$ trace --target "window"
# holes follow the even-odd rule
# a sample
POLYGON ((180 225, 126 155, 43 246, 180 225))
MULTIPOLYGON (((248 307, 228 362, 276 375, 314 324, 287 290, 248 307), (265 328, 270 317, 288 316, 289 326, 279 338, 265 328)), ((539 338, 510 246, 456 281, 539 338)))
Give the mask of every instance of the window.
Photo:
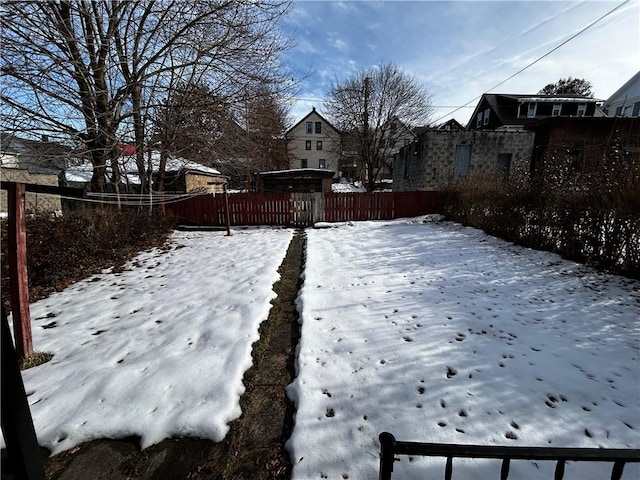
POLYGON ((508 176, 510 170, 512 158, 512 153, 502 153, 498 154, 497 163, 497 173, 505 175, 503 176, 508 176))
POLYGON ((306 122, 306 133, 308 134, 312 134, 313 132, 313 122, 306 122))
POLYGON ((312 141, 309 140, 305 141, 305 150, 311 150, 311 142, 312 141))
POLYGON ((299 168, 308 168, 308 160, 306 159, 301 159, 301 167, 299 168))
POLYGON ((484 118, 483 125, 487 125, 489 122, 490 113, 490 109, 488 107, 484 112, 484 118))
POLYGON ((471 145, 467 144, 463 144, 461 145, 456 145, 455 152, 454 175, 457 177, 461 176, 465 176, 469 174, 470 167, 471 145))
POLYGON ((326 159, 319 159, 319 168, 322 169, 326 169, 326 159))
POLYGON ((316 144, 316 149, 318 150, 322 150, 322 141, 317 141, 316 144))
POLYGON ((582 103, 578 105, 577 116, 581 117, 584 116, 585 116, 586 110, 586 103, 582 103))
POLYGON ((533 103, 528 103, 527 118, 534 118, 536 115, 537 104, 532 102, 533 103))
POLYGON ((566 150, 566 159, 569 166, 569 171, 575 174, 578 174, 584 171, 584 164, 583 153, 581 148, 570 148, 566 150))
POLYGON ((560 116, 562 108, 562 104, 554 104, 552 112, 552 116, 557 117, 555 116, 560 116))
POLYGON ((320 134, 321 132, 321 127, 322 123, 320 122, 315 122, 315 132, 316 134, 320 134))
POLYGON ((625 106, 622 112, 622 116, 625 117, 630 117, 632 114, 633 109, 633 105, 627 105, 629 106, 625 106))
POLYGON ((478 128, 482 126, 483 113, 481 111, 477 116, 477 120, 476 127, 478 128))

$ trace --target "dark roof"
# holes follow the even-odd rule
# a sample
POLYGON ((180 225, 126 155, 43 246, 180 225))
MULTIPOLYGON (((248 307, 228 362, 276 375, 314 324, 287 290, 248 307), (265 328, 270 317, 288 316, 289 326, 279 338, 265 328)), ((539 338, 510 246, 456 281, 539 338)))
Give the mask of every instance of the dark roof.
POLYGON ((45 140, 41 141, 32 140, 19 137, 12 134, 0 133, 0 150, 3 155, 11 155, 16 157, 17 163, 13 162, 7 163, 7 159, 2 160, 2 166, 5 168, 17 168, 29 171, 31 173, 45 173, 56 174, 70 166, 78 163, 77 157, 73 153, 71 148, 58 143, 45 140))
POLYGON ((450 128, 459 129, 464 129, 464 126, 457 121, 457 120, 453 118, 436 127, 436 129, 441 130, 445 130, 448 125, 450 128))
POLYGON ((600 101, 594 98, 570 94, 552 95, 530 94, 498 94, 487 93, 483 94, 474 111, 467 125, 471 125, 486 101, 503 125, 525 125, 536 122, 536 119, 526 118, 519 118, 517 115, 517 105, 526 101, 541 102, 552 102, 565 101, 587 103, 596 103, 600 101))

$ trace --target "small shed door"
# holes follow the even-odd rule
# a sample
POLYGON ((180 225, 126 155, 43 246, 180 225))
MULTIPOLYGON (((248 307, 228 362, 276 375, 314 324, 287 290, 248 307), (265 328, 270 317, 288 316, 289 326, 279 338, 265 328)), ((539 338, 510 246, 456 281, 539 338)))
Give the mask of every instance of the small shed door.
POLYGON ((471 151, 471 145, 456 145, 455 156, 454 170, 454 174, 456 177, 461 176, 465 176, 469 174, 471 151))

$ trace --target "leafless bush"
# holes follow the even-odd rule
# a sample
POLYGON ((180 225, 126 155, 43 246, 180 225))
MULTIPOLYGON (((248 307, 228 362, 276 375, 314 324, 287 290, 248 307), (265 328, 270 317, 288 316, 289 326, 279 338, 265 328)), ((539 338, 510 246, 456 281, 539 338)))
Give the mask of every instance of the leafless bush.
POLYGON ((450 183, 447 187, 448 199, 445 210, 449 218, 481 229, 490 234, 533 248, 552 251, 565 257, 596 266, 605 270, 634 277, 640 277, 640 162, 637 155, 626 153, 621 149, 612 147, 590 165, 582 165, 578 172, 563 155, 549 155, 542 163, 532 178, 506 180, 500 177, 472 176, 450 183))
MULTIPOLYGON (((61 217, 53 217, 45 215, 29 217, 27 221, 27 266, 29 277, 29 293, 31 302, 41 298, 53 291, 60 290, 72 282, 79 280, 110 266, 119 266, 138 252, 151 247, 162 244, 173 227, 173 220, 158 214, 150 216, 147 211, 106 209, 92 209, 67 213, 61 217)), ((6 220, 2 226, 1 254, 2 258, 2 300, 9 310, 9 280, 6 220)))

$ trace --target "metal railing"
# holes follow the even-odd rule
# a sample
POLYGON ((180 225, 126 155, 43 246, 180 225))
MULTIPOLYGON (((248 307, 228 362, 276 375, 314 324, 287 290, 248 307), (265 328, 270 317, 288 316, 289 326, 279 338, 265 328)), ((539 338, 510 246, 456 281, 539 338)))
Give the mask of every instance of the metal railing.
POLYGON ((508 478, 511 460, 527 460, 556 461, 554 480, 562 480, 564 475, 565 462, 572 461, 607 462, 613 463, 611 475, 611 480, 620 480, 626 463, 635 462, 640 462, 640 449, 563 448, 465 445, 411 442, 397 441, 391 433, 384 432, 379 435, 381 447, 379 480, 391 480, 394 462, 399 460, 394 455, 407 455, 441 457, 446 457, 444 480, 452 480, 453 458, 468 458, 501 459, 502 463, 500 474, 500 480, 504 480, 508 478))

